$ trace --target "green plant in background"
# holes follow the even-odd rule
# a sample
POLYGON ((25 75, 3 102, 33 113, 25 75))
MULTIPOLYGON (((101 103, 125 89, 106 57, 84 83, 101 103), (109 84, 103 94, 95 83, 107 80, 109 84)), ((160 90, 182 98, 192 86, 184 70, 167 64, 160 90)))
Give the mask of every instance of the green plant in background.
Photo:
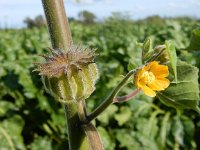
MULTIPOLYGON (((63 8, 63 2, 51 2, 47 0, 43 0, 43 4, 46 15, 52 42, 53 48, 57 48, 57 50, 51 49, 52 56, 43 55, 47 62, 37 64, 38 66, 36 70, 43 78, 43 83, 45 86, 47 91, 59 101, 64 103, 68 126, 70 149, 104 149, 99 138, 98 133, 95 128, 90 122, 106 109, 112 102, 119 102, 126 101, 136 95, 141 90, 143 90, 145 94, 151 97, 155 97, 157 91, 159 99, 167 105, 177 108, 180 106, 182 108, 190 108, 199 112, 198 104, 199 98, 199 89, 196 83, 198 77, 197 73, 195 77, 193 77, 194 83, 192 82, 188 84, 187 76, 184 76, 183 80, 178 81, 181 77, 177 75, 187 67, 181 64, 178 68, 182 67, 177 74, 177 60, 175 49, 172 42, 168 41, 161 50, 153 50, 150 39, 145 42, 142 46, 143 49, 142 54, 142 61, 146 63, 144 67, 137 69, 131 70, 114 89, 111 93, 91 114, 87 115, 87 110, 85 104, 85 99, 89 97, 94 90, 94 86, 95 82, 98 78, 98 73, 96 65, 94 61, 94 52, 74 46, 69 43, 72 42, 70 35, 70 29, 64 30, 65 26, 68 28, 63 8), (137 91, 125 96, 119 98, 115 98, 118 93, 130 77, 135 75, 135 83, 138 89, 137 91), (174 77, 171 81, 174 81, 174 87, 170 86, 170 81, 166 78, 169 74, 168 67, 164 65, 159 65, 156 60, 161 61, 161 63, 167 63, 168 59, 169 57, 170 64, 174 77), (186 90, 179 91, 179 86, 187 88, 189 87, 190 91, 186 90), (55 32, 56 30, 61 31, 67 31, 65 36, 60 32, 55 32), (68 43, 67 48, 64 44, 68 43), (164 92, 167 87, 167 91, 165 94, 164 92), (79 129, 79 132, 75 131, 79 129)), ((196 72, 195 68, 189 67, 191 72, 196 72)))
MULTIPOLYGON (((45 29, 33 29, 31 30, 24 29, 16 31, 12 30, 5 31, 1 31, 0 50, 1 48, 1 78, 0 89, 1 87, 0 116, 1 137, 0 147, 7 149, 67 149, 65 123, 63 116, 63 111, 60 104, 53 101, 51 97, 44 92, 39 76, 34 72, 32 73, 33 67, 32 62, 42 61, 32 54, 40 54, 45 52, 44 49, 49 45, 47 33, 45 29), (13 40, 8 40, 12 37, 13 40)), ((126 103, 110 105, 96 120, 97 129, 100 134, 105 149, 197 149, 198 143, 198 137, 194 138, 194 132, 198 136, 199 122, 199 115, 188 110, 184 111, 182 108, 191 108, 196 110, 198 102, 198 70, 193 66, 184 62, 177 61, 176 65, 177 79, 176 81, 173 66, 168 63, 170 75, 168 79, 172 82, 167 90, 157 93, 159 98, 167 105, 180 108, 179 111, 169 108, 159 102, 157 98, 153 100, 141 94, 137 94, 132 101, 126 103), (184 91, 182 87, 186 87, 184 91)), ((166 20, 166 25, 158 27, 153 24, 147 27, 143 24, 141 28, 138 28, 137 23, 129 22, 123 22, 116 20, 108 21, 99 25, 86 26, 72 22, 71 24, 72 34, 76 43, 81 42, 85 45, 91 45, 101 50, 100 55, 97 59, 100 77, 94 92, 87 100, 87 109, 91 111, 99 104, 104 96, 123 79, 120 75, 124 74, 128 71, 126 67, 129 62, 128 69, 130 70, 143 66, 140 59, 141 48, 136 46, 136 41, 143 41, 145 36, 153 34, 154 43, 162 43, 167 39, 173 39, 178 50, 177 53, 180 59, 199 66, 198 51, 198 36, 197 31, 192 33, 191 44, 188 43, 192 24, 196 25, 197 22, 190 22, 179 20, 166 20), (189 45, 196 45, 195 49, 188 47, 186 52, 182 49, 189 45), (126 24, 127 29, 121 28, 126 24)), ((156 56, 158 47, 148 46, 147 41, 140 45, 145 53, 152 56, 156 56)), ((170 54, 172 59, 171 63, 176 61, 173 57, 173 43, 167 41, 159 50, 165 49, 170 54)), ((121 89, 120 95, 131 93, 134 91, 132 84, 133 80, 131 78, 129 84, 121 89)), ((69 46, 67 43, 62 45, 69 46)), ((153 57, 154 59, 159 57, 153 57)))

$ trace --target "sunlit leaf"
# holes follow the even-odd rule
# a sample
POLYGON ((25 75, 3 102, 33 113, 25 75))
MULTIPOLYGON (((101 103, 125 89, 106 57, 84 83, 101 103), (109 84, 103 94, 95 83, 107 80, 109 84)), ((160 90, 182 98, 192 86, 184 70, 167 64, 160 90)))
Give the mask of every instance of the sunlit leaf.
POLYGON ((152 50, 152 42, 151 38, 149 38, 145 39, 145 40, 142 47, 142 60, 143 64, 148 58, 150 50, 151 52, 152 50))
POLYGON ((169 131, 170 127, 170 123, 169 118, 170 120, 169 116, 170 118, 170 114, 171 113, 167 112, 164 117, 161 124, 161 128, 158 138, 158 145, 160 150, 164 150, 164 149, 166 145, 167 135, 169 131))
POLYGON ((184 144, 184 130, 183 125, 179 117, 177 116, 176 115, 173 119, 172 126, 172 133, 174 137, 175 142, 180 145, 183 146, 184 144))
POLYGON ((41 149, 46 150, 53 150, 51 144, 52 144, 50 140, 49 141, 48 137, 36 137, 32 144, 30 146, 31 150, 43 150, 41 149))
POLYGON ((17 115, 14 116, 0 123, 0 148, 3 149, 5 148, 7 150, 14 150, 16 149, 25 150, 25 146, 23 142, 23 138, 22 138, 21 134, 23 127, 24 123, 21 117, 17 115))
POLYGON ((121 107, 120 110, 120 112, 114 115, 114 117, 117 121, 119 125, 120 126, 124 125, 127 121, 129 121, 132 115, 132 113, 129 107, 121 107))
POLYGON ((120 144, 120 146, 119 144, 120 148, 125 148, 129 150, 136 150, 141 148, 140 145, 140 144, 134 137, 134 132, 125 130, 126 129, 120 129, 122 130, 118 130, 116 134, 116 137, 120 144))
POLYGON ((171 66, 172 66, 173 72, 175 77, 175 81, 177 81, 177 67, 176 69, 177 63, 177 59, 175 47, 173 42, 171 41, 166 41, 165 43, 167 52, 168 52, 169 57, 171 66))
POLYGON ((14 110, 15 109, 15 105, 13 103, 6 101, 1 100, 0 103, 0 115, 1 117, 6 116, 6 112, 7 114, 9 110, 14 110))
POLYGON ((99 115, 97 119, 103 124, 106 125, 109 123, 109 119, 113 116, 114 116, 115 113, 118 109, 116 105, 110 105, 100 116, 99 115))
MULTIPOLYGON (((185 109, 192 109, 196 110, 198 106, 199 100, 200 100, 199 95, 198 75, 198 69, 195 67, 185 62, 178 62, 177 67, 177 81, 176 83, 174 79, 170 84, 170 85, 165 91, 161 92, 158 93, 158 96, 161 101, 165 104, 172 107, 176 108, 185 109)), ((173 70, 171 69, 170 69, 171 71, 173 70)))
POLYGON ((114 150, 115 148, 115 144, 112 138, 106 130, 102 127, 98 127, 97 129, 101 137, 101 139, 105 149, 108 150, 114 150))

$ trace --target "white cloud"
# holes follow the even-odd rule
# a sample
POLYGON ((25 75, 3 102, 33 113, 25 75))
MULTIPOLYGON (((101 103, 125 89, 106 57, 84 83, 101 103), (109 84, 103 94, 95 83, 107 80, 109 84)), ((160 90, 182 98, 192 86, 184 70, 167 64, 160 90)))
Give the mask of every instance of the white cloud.
POLYGON ((104 0, 106 4, 112 4, 113 2, 113 0, 104 0))
POLYGON ((0 0, 0 6, 4 6, 17 5, 27 5, 28 3, 28 5, 41 3, 41 1, 37 0, 0 0))
POLYGON ((71 2, 71 3, 80 4, 91 4, 95 2, 95 0, 65 0, 66 3, 71 2))
POLYGON ((198 8, 200 5, 200 0, 191 0, 191 4, 194 5, 196 5, 198 8))
POLYGON ((95 0, 75 0, 75 2, 86 4, 91 4, 95 2, 95 0))
POLYGON ((168 5, 171 7, 178 7, 178 5, 176 3, 172 2, 171 1, 168 5))
POLYGON ((185 9, 189 7, 189 5, 185 5, 184 3, 180 3, 175 1, 171 2, 168 3, 169 8, 174 9, 185 9))
POLYGON ((94 4, 96 2, 102 2, 108 4, 109 4, 113 2, 113 0, 65 0, 65 2, 70 2, 78 4, 94 4))

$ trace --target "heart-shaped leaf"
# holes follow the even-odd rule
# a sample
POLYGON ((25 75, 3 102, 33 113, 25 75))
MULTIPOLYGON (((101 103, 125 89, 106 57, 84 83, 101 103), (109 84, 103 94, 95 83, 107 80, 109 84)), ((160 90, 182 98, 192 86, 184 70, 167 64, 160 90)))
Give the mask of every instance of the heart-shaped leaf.
MULTIPOLYGON (((172 107, 176 108, 185 109, 193 109, 197 111, 198 110, 199 96, 198 74, 198 69, 195 67, 191 65, 184 62, 179 61, 177 64, 177 82, 176 82, 173 80, 170 85, 166 90, 162 92, 158 92, 158 96, 161 101, 165 104, 172 107)), ((170 72, 172 72, 172 68, 170 66, 170 72)), ((173 76, 172 74, 171 78, 173 76)))

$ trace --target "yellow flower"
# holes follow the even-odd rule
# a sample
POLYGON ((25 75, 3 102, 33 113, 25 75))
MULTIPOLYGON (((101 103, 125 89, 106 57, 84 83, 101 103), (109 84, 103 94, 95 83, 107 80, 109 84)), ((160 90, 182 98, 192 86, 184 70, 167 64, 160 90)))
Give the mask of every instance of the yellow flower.
POLYGON ((135 75, 135 84, 139 90, 140 89, 144 91, 143 92, 147 95, 151 97, 155 97, 156 95, 156 91, 161 91, 165 89, 169 86, 170 82, 166 77, 169 75, 168 66, 164 65, 159 65, 157 61, 152 61, 154 62, 151 62, 139 70, 137 72, 135 75))

